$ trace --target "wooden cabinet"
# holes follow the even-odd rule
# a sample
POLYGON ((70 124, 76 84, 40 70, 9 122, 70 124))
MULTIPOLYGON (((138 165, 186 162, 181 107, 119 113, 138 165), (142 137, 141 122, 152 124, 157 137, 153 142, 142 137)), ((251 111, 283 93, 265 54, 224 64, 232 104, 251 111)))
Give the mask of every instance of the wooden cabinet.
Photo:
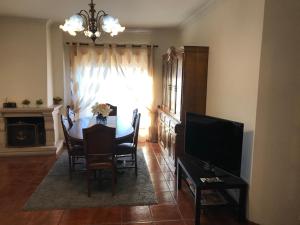
POLYGON ((184 129, 184 120, 186 112, 193 112, 201 114, 205 114, 206 104, 207 75, 208 55, 208 47, 190 46, 186 46, 177 49, 173 47, 169 48, 166 54, 163 55, 162 60, 163 69, 162 70, 162 103, 158 110, 158 142, 168 160, 175 165, 176 161, 176 157, 183 153, 184 129))

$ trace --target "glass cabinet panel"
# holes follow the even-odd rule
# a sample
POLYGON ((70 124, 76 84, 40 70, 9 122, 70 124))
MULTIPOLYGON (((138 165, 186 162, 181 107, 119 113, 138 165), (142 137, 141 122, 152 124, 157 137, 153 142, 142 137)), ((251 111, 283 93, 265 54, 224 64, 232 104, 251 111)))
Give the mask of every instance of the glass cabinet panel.
POLYGON ((178 62, 177 57, 174 57, 172 61, 171 68, 171 85, 170 102, 170 112, 174 114, 176 114, 176 102, 177 84, 177 72, 178 62))

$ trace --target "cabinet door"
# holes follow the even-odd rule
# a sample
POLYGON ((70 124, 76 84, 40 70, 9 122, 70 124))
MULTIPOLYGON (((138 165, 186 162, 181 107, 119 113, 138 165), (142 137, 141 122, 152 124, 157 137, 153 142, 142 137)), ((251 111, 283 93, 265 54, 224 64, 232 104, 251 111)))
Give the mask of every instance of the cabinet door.
POLYGON ((166 77, 167 85, 166 90, 167 88, 166 97, 166 104, 168 111, 170 111, 171 105, 171 99, 172 83, 172 65, 170 61, 168 61, 166 67, 167 71, 166 72, 166 77))
POLYGON ((183 53, 179 53, 178 55, 177 53, 177 63, 176 80, 176 98, 175 113, 174 113, 176 118, 179 120, 180 120, 181 111, 182 93, 182 81, 183 73, 182 69, 183 61, 183 53))
POLYGON ((176 99, 177 95, 177 86, 178 68, 178 61, 177 57, 173 57, 170 67, 171 71, 170 77, 171 77, 170 83, 171 87, 170 100, 170 112, 174 114, 176 114, 176 107, 177 103, 176 99))
POLYGON ((168 132, 168 128, 165 123, 165 122, 160 125, 162 126, 161 133, 161 145, 163 149, 166 149, 167 148, 168 136, 167 137, 168 132))
POLYGON ((158 123, 158 142, 163 148, 162 135, 163 124, 161 120, 159 120, 158 123))
POLYGON ((176 154, 175 154, 176 138, 176 133, 174 131, 170 130, 170 153, 169 155, 173 165, 175 165, 175 160, 176 154))
POLYGON ((162 108, 165 109, 167 108, 167 101, 168 103, 167 96, 167 91, 168 87, 167 80, 167 72, 168 62, 166 58, 166 56, 164 56, 163 59, 162 77, 162 90, 163 94, 162 103, 162 108))

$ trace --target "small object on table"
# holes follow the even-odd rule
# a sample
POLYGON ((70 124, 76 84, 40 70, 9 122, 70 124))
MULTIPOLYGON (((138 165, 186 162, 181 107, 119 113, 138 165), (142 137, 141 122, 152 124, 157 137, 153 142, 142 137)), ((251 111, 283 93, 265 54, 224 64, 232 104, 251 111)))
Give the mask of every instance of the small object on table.
POLYGON ((26 107, 24 106, 28 107, 31 102, 29 101, 31 100, 26 99, 25 98, 22 102, 23 107, 26 107))
POLYGON ((223 180, 222 180, 218 177, 210 177, 208 178, 200 178, 200 180, 204 183, 216 183, 223 182, 223 180))
POLYGON ((53 104, 56 105, 60 104, 62 102, 62 98, 61 98, 57 96, 58 97, 53 97, 53 104))
POLYGON ((104 116, 100 113, 98 113, 97 117, 96 115, 97 122, 102 123, 108 122, 107 121, 107 116, 104 116))
POLYGON ((7 102, 3 103, 3 108, 16 108, 16 103, 14 102, 7 102))

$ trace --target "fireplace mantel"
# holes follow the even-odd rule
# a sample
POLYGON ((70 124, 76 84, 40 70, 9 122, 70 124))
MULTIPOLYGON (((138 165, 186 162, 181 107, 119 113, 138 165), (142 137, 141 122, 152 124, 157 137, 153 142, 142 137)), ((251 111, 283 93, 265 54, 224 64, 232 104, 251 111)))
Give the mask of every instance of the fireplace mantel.
POLYGON ((57 109, 59 107, 59 108, 62 106, 56 106, 54 107, 26 107, 20 108, 22 107, 16 108, 0 108, 0 117, 2 113, 2 116, 6 115, 10 117, 12 117, 9 115, 16 114, 36 114, 34 115, 38 114, 42 115, 44 113, 51 113, 57 109))
POLYGON ((59 131, 59 120, 61 105, 50 107, 36 107, 4 108, 0 108, 0 156, 19 155, 29 155, 50 154, 54 154, 58 152, 62 147, 63 142, 60 138, 59 131), (15 147, 7 147, 7 137, 6 118, 10 117, 43 117, 46 136, 46 142, 45 146, 31 147, 15 147))

